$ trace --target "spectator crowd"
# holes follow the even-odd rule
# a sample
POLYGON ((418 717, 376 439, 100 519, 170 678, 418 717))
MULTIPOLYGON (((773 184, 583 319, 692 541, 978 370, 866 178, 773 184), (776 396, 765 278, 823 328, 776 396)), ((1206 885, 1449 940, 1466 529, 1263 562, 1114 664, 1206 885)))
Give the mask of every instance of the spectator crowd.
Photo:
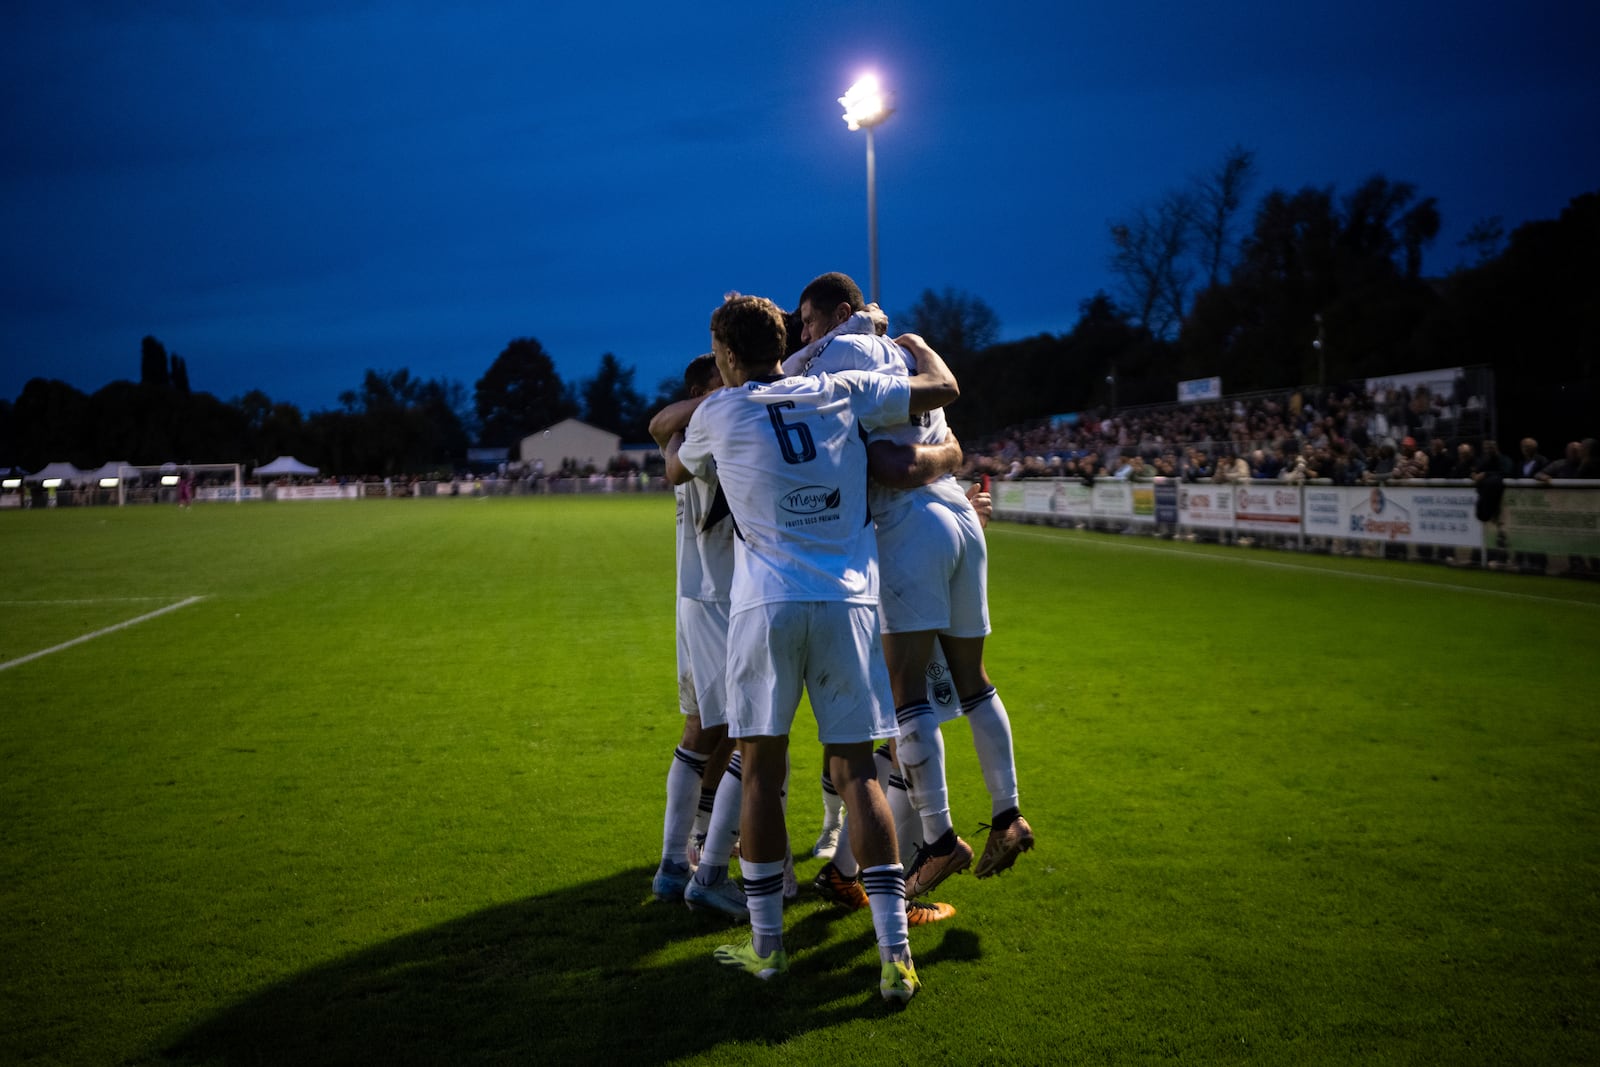
POLYGON ((968 452, 965 475, 999 478, 1064 477, 1091 483, 1097 479, 1150 480, 1161 476, 1189 481, 1328 480, 1336 484, 1372 484, 1421 479, 1537 478, 1542 479, 1600 478, 1600 454, 1593 438, 1568 443, 1558 459, 1547 458, 1532 437, 1522 439, 1516 457, 1502 452, 1487 427, 1488 413, 1479 396, 1441 395, 1425 386, 1399 388, 1306 390, 1120 411, 1011 428, 968 452))

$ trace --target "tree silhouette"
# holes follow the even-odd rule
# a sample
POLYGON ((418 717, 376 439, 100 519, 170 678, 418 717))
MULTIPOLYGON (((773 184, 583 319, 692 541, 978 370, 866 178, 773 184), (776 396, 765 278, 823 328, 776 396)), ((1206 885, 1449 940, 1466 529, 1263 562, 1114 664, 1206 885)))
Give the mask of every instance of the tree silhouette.
POLYGON ((170 384, 168 354, 161 342, 153 336, 146 336, 141 343, 141 368, 140 383, 147 386, 157 386, 164 387, 170 384))
POLYGON ((29 470, 36 470, 53 461, 67 461, 79 466, 93 465, 111 457, 95 457, 91 450, 89 397, 68 383, 52 379, 35 378, 28 381, 14 404, 12 416, 20 463, 29 470))
POLYGON ((459 384, 414 378, 406 368, 391 372, 366 370, 360 390, 348 390, 340 396, 345 410, 313 418, 314 431, 323 443, 335 449, 341 461, 359 473, 390 475, 451 467, 465 462, 468 440, 456 407, 464 391, 459 384))
POLYGON ((1215 169, 1199 176, 1191 182, 1192 220, 1195 238, 1195 249, 1207 290, 1223 283, 1231 270, 1236 250, 1235 228, 1244 205, 1244 197, 1256 173, 1254 153, 1237 144, 1230 149, 1215 169))
POLYGON ((1537 436, 1549 455, 1557 455, 1566 441, 1593 436, 1600 402, 1600 296, 1600 194, 1599 190, 1574 197, 1555 220, 1537 220, 1515 228, 1502 252, 1479 265, 1454 272, 1444 283, 1444 294, 1412 341, 1410 364, 1429 367, 1486 364, 1494 369, 1498 412, 1508 445, 1524 435, 1537 436))
POLYGON ((1128 216, 1112 223, 1109 228, 1113 249, 1109 264, 1134 324, 1148 331, 1153 338, 1173 337, 1181 326, 1194 273, 1186 258, 1191 249, 1196 206, 1189 192, 1173 189, 1151 206, 1138 207, 1128 216))
POLYGON ((1438 297, 1420 278, 1422 252, 1439 231, 1440 219, 1434 198, 1417 199, 1415 186, 1375 175, 1340 199, 1331 187, 1268 192, 1256 211, 1253 229, 1242 245, 1240 262, 1227 285, 1208 290, 1191 310, 1180 341, 1187 367, 1225 375, 1229 389, 1244 390, 1362 377, 1408 365, 1411 337, 1438 297), (1319 322, 1324 331, 1325 347, 1317 349, 1319 322))
POLYGON ((311 460, 303 415, 296 406, 286 403, 274 403, 264 391, 254 389, 232 402, 243 413, 245 421, 246 447, 242 455, 258 465, 281 455, 294 455, 311 460))
POLYGON ((613 353, 605 353, 601 358, 596 375, 584 381, 581 387, 584 404, 583 420, 592 425, 620 435, 627 441, 649 440, 644 400, 633 386, 635 368, 623 366, 613 353))
POLYGON ((909 332, 921 335, 934 350, 947 360, 979 352, 995 343, 1001 325, 998 316, 982 299, 968 293, 947 287, 940 294, 926 288, 911 309, 893 315, 890 324, 893 333, 909 332))
POLYGON ((1497 257, 1503 250, 1506 236, 1503 221, 1500 216, 1490 216, 1479 220, 1470 227, 1467 233, 1458 243, 1459 247, 1472 250, 1475 254, 1472 266, 1480 266, 1497 257))
POLYGON ((578 409, 568 394, 551 359, 535 338, 520 338, 510 342, 475 385, 474 391, 477 416, 481 426, 480 439, 484 445, 510 447, 526 435, 576 414, 578 409))

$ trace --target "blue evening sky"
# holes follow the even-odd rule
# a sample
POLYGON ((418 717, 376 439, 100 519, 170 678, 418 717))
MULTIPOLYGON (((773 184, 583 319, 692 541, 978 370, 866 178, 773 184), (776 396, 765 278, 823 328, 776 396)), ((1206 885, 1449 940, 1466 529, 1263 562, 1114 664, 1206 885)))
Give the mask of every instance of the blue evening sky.
POLYGON ((789 307, 811 275, 840 268, 867 285, 865 142, 843 124, 836 98, 867 69, 895 92, 898 111, 877 133, 881 300, 891 313, 908 308, 925 288, 966 290, 997 310, 1004 340, 1071 329, 1083 299, 1111 286, 1107 224, 1217 163, 1234 143, 1255 151, 1260 175, 1253 192, 1330 185, 1343 194, 1375 172, 1438 198, 1445 226, 1425 265, 1440 274, 1467 258, 1457 242, 1475 221, 1498 214, 1508 226, 1557 215, 1571 198, 1600 186, 1600 4, 1466 0, 1070 4, 954 3, 584 4, 149 0, 133 3, 23 0, 0 17, 0 225, 0 398, 14 399, 30 377, 60 378, 87 392, 139 373, 139 339, 151 333, 187 361, 192 387, 229 400, 254 387, 311 411, 330 407, 371 368, 473 384, 513 337, 539 338, 568 382, 593 375, 602 352, 615 353, 647 396, 708 345, 706 318, 727 289, 764 294, 789 307))

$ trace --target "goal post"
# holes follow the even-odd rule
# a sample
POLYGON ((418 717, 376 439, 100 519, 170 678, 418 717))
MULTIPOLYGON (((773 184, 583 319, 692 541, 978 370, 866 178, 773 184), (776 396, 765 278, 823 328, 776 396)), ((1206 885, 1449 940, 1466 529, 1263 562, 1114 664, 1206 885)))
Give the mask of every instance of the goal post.
POLYGON ((170 493, 170 499, 176 500, 185 475, 192 479, 192 502, 208 502, 231 501, 238 504, 245 498, 241 463, 167 463, 153 466, 137 465, 118 466, 117 504, 124 507, 131 499, 136 503, 148 495, 149 502, 160 502, 165 494, 170 493))

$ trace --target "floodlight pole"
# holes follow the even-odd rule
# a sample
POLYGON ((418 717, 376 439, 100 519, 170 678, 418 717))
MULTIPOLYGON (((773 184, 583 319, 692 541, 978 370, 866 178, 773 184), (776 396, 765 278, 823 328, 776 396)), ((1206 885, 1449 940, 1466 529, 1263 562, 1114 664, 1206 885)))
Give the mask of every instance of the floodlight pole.
POLYGON ((839 101, 845 108, 844 120, 850 130, 866 129, 867 189, 870 284, 870 300, 876 304, 880 301, 878 259, 875 149, 874 128, 894 113, 888 97, 880 91, 877 80, 874 76, 867 75, 854 84, 839 101))
POLYGON ((866 135, 867 203, 869 242, 870 286, 870 301, 875 304, 879 303, 879 270, 876 201, 875 160, 874 131, 872 124, 865 127, 866 135))

